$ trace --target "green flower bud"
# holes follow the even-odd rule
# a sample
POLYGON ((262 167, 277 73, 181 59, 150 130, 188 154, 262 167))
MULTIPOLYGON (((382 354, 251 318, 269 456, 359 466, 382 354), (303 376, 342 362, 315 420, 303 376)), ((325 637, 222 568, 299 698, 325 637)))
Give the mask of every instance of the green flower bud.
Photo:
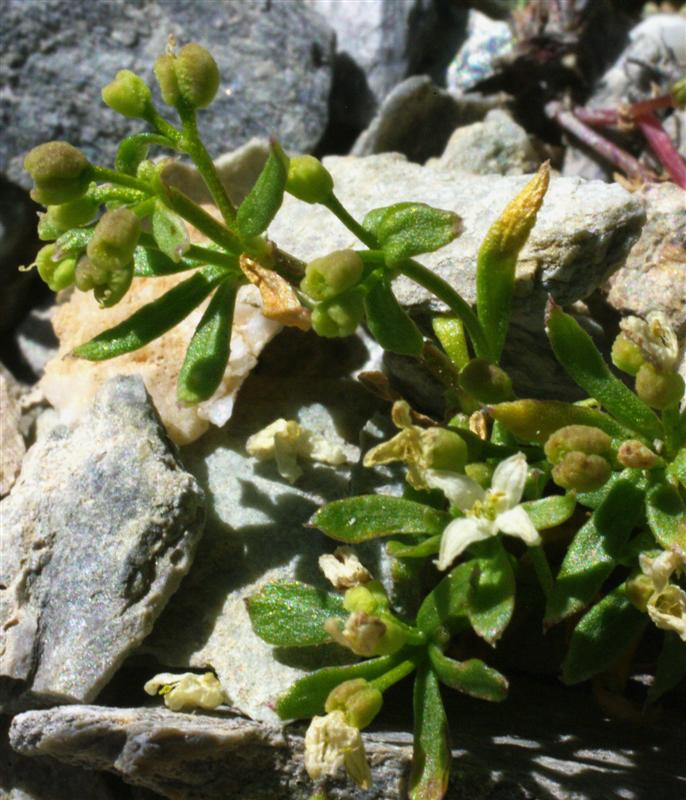
POLYGON ((559 463, 552 470, 553 481, 559 486, 567 490, 574 490, 582 492, 592 491, 603 485, 609 478, 611 474, 611 467, 607 460, 600 455, 588 454, 576 451, 567 453, 559 463))
POLYGON ((66 142, 52 141, 33 148, 27 155, 24 161, 24 168, 31 176, 34 182, 34 188, 30 196, 37 202, 46 205, 66 203, 78 199, 87 191, 93 172, 91 164, 81 151, 66 142))
POLYGON ((650 449, 638 440, 627 440, 620 445, 617 454, 617 460, 621 465, 629 468, 646 469, 650 469, 656 466, 664 464, 663 460, 650 449))
POLYGON ((482 358, 477 358, 470 361, 460 372, 459 379, 462 389, 480 401, 486 403, 498 403, 512 398, 512 383, 506 372, 499 367, 482 358))
POLYGON ((309 203, 321 203, 325 201, 331 196, 334 183, 331 175, 318 159, 310 155, 302 155, 290 158, 288 175, 286 185, 286 191, 302 201, 309 203))
POLYGON ((652 579, 647 575, 638 575, 626 583, 626 595, 629 600, 639 611, 646 612, 649 600, 655 591, 655 587, 652 579))
POLYGON ((303 291, 315 300, 328 300, 338 295, 357 284, 363 273, 363 262, 359 255, 353 250, 340 250, 309 262, 306 267, 305 276, 301 282, 300 287, 303 291))
POLYGON ((141 233, 141 226, 139 218, 129 208, 121 207, 106 212, 97 223, 94 234, 87 247, 87 254, 92 263, 98 267, 110 272, 123 268, 132 261, 135 248, 141 233))
POLYGON ((683 396, 685 387, 684 380, 677 372, 662 372, 650 362, 646 362, 641 367, 636 376, 635 389, 639 398, 654 409, 661 410, 677 404, 683 396))
POLYGON ((670 93, 674 107, 681 109, 686 108, 686 78, 683 78, 676 82, 671 86, 670 93))
POLYGON ((463 439, 455 432, 440 427, 431 427, 421 432, 421 448, 428 467, 437 470, 447 470, 455 472, 463 472, 468 456, 467 446, 463 439))
POLYGON ((575 451, 590 455, 603 455, 609 452, 611 444, 611 439, 605 432, 595 427, 583 425, 568 425, 557 430, 547 440, 544 447, 545 454, 551 464, 559 464, 568 453, 575 451))
POLYGON ((103 101, 112 109, 126 117, 135 119, 145 117, 147 111, 151 108, 152 100, 151 92, 144 80, 134 73, 128 70, 120 70, 114 80, 105 86, 101 93, 103 101))
POLYGON ((98 202, 88 197, 84 196, 76 200, 66 203, 58 205, 51 205, 47 207, 46 221, 53 225, 55 229, 59 229, 60 233, 65 232, 73 228, 85 225, 93 220, 97 213, 99 206, 98 202))
POLYGON ((103 266, 94 263, 86 256, 82 256, 76 265, 75 278, 76 287, 82 291, 88 291, 92 289, 96 300, 101 307, 110 307, 116 304, 127 292, 131 284, 133 276, 133 262, 108 272, 103 266))
POLYGON ((330 692, 325 703, 325 709, 327 713, 338 710, 344 713, 349 724, 359 729, 363 729, 371 723, 381 709, 383 702, 383 696, 381 692, 362 678, 344 681, 344 682, 330 692))
POLYGON ((373 580, 363 584, 352 587, 345 592, 343 604, 345 609, 350 612, 363 612, 367 614, 373 614, 380 610, 388 608, 388 598, 382 584, 377 580, 373 580))
POLYGON ((154 71, 159 84, 164 102, 175 107, 182 101, 192 108, 204 108, 211 103, 219 87, 220 77, 218 68, 214 59, 206 49, 197 43, 190 43, 182 48, 176 56, 167 54, 159 57, 155 62, 154 71))
POLYGON ((493 474, 494 472, 494 466, 484 462, 474 462, 465 466, 465 474, 485 489, 490 488, 493 474))
POLYGON ((617 368, 626 373, 634 377, 644 362, 644 356, 639 346, 625 335, 620 333, 616 338, 613 344, 611 355, 612 362, 617 368))
POLYGON ((354 290, 331 300, 326 301, 317 305, 313 311, 311 320, 313 328, 318 335, 327 338, 340 338, 348 336, 354 333, 364 316, 364 308, 361 294, 354 290))
POLYGON ((55 245, 48 245, 40 249, 36 257, 36 263, 40 276, 52 291, 57 292, 66 288, 74 282, 74 277, 76 265, 76 258, 68 258, 60 260, 54 260, 55 245))

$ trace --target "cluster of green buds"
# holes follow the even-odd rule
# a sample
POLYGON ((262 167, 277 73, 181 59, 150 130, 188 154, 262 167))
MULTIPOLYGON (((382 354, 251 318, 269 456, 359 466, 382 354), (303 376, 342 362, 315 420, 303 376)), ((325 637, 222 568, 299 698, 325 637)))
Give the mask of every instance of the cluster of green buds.
POLYGON ((309 262, 305 270, 305 275, 300 284, 300 289, 317 302, 312 312, 312 328, 321 336, 329 338, 349 336, 357 329, 364 315, 363 295, 358 285, 363 275, 364 265, 361 256, 353 250, 341 250, 309 262))
POLYGON ((584 492, 597 489, 609 479, 612 469, 609 459, 611 448, 611 439, 609 435, 598 428, 585 425, 569 425, 559 429, 547 439, 544 450, 548 461, 553 465, 552 478, 557 485, 565 489, 584 492))

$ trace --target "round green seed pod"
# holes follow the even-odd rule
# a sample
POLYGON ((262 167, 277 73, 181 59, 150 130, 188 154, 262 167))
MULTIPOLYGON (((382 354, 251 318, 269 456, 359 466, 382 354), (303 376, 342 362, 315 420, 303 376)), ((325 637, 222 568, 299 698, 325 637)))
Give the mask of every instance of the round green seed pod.
POLYGON ((126 117, 134 119, 139 118, 144 118, 152 103, 151 91, 143 79, 129 70, 120 70, 114 79, 101 90, 102 100, 112 109, 126 117))
POLYGON ((567 490, 575 490, 581 492, 592 491, 599 488, 608 480, 612 472, 611 467, 607 460, 599 455, 590 454, 575 451, 567 453, 564 457, 552 470, 553 481, 559 486, 567 490))
POLYGON ((97 223, 94 234, 87 247, 87 255, 93 264, 108 272, 112 272, 124 268, 132 261, 135 248, 141 233, 141 226, 139 218, 129 208, 121 207, 106 212, 97 223))
POLYGON ((24 161, 24 168, 31 176, 34 182, 34 188, 30 195, 36 202, 46 205, 63 204, 80 198, 87 190, 93 174, 92 165, 81 151, 66 142, 52 141, 33 148, 27 155, 24 161))
POLYGON ((85 255, 78 260, 75 271, 75 284, 77 289, 84 292, 89 291, 106 282, 108 274, 107 270, 97 266, 85 255))
POLYGON ((611 445, 611 439, 605 432, 595 427, 583 425, 569 425, 559 429, 549 437, 544 446, 544 450, 549 462, 556 465, 569 453, 575 451, 591 455, 604 455, 609 452, 611 445))
POLYGON ((48 221, 55 229, 59 229, 60 233, 65 232, 73 228, 85 225, 93 220, 97 213, 99 206, 98 202, 85 196, 75 200, 64 204, 48 206, 46 216, 48 221))
POLYGON ((208 50, 196 43, 190 43, 181 48, 174 64, 179 91, 186 103, 193 108, 205 108, 211 103, 217 92, 220 81, 220 75, 216 62, 208 50))
POLYGON ((168 105, 173 106, 177 105, 181 97, 177 80, 175 66, 175 57, 169 54, 165 54, 158 57, 154 64, 153 70, 159 86, 163 101, 168 105))
POLYGON ((644 362, 644 358, 640 348, 637 344, 621 333, 615 338, 611 353, 611 358, 614 365, 619 369, 629 375, 635 376, 644 362))
POLYGON ((660 372, 651 362, 646 362, 641 367, 636 376, 635 389, 638 397, 654 409, 661 410, 677 404, 683 396, 685 387, 684 380, 677 372, 660 372))
POLYGON ((617 452, 617 460, 621 465, 629 468, 646 469, 650 469, 656 466, 664 463, 660 457, 649 448, 641 442, 637 440, 627 440, 622 443, 617 452))
POLYGON ((330 692, 325 703, 325 711, 328 713, 339 710, 345 714, 348 722, 359 729, 363 729, 369 725, 377 715, 383 704, 383 694, 362 677, 344 682, 330 692))
POLYGON ((330 197, 333 190, 334 183, 331 175, 318 159, 310 155, 302 155, 290 158, 288 174, 286 185, 286 191, 302 201, 313 204, 323 202, 330 197))
POLYGON ((361 294, 356 291, 352 291, 331 300, 320 303, 314 308, 311 319, 313 328, 318 335, 327 338, 342 338, 353 334, 359 325, 364 315, 364 307, 361 294))
POLYGON ((42 279, 52 291, 58 292, 70 286, 74 281, 74 277, 76 265, 76 259, 72 258, 68 258, 57 261, 53 260, 55 249, 55 245, 48 245, 40 249, 36 257, 36 263, 39 274, 42 279))
POLYGON ((472 360, 460 371, 459 380, 461 388, 481 402, 486 403, 498 403, 512 398, 512 383, 506 372, 499 367, 490 363, 486 359, 477 358, 472 360))
POLYGON ((301 282, 300 287, 303 291, 315 300, 325 300, 333 298, 355 285, 363 274, 363 261, 357 252, 348 249, 333 252, 326 256, 309 262, 306 267, 305 276, 301 282))
POLYGON ((626 585, 626 595, 630 602, 639 610, 645 613, 647 608, 648 603, 655 590, 655 586, 649 576, 645 575, 637 575, 636 577, 628 581, 626 585))
POLYGON ((438 470, 449 470, 455 472, 463 472, 468 456, 467 446, 463 439, 455 432, 440 427, 431 427, 422 432, 422 449, 429 467, 438 470))

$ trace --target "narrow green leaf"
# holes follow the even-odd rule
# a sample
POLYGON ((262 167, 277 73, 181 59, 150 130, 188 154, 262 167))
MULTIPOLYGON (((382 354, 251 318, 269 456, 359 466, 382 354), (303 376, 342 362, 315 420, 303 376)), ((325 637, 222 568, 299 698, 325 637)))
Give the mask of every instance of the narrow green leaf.
POLYGON ((647 699, 647 703, 654 703, 664 694, 677 686, 686 676, 686 642, 682 641, 676 633, 666 631, 663 647, 658 658, 654 682, 650 688, 647 699))
POLYGON ((89 341, 75 348, 72 355, 94 361, 106 360, 137 349, 162 335, 180 322, 197 306, 201 303, 220 282, 226 278, 226 270, 215 266, 208 266, 197 271, 189 278, 171 289, 159 298, 136 311, 133 315, 116 326, 99 334, 89 341))
POLYGON ((472 577, 477 569, 477 563, 473 560, 463 563, 451 570, 425 598, 417 614, 416 625, 429 637, 439 642, 444 642, 450 639, 450 635, 468 627, 467 606, 472 577))
POLYGON ((152 228, 152 234, 160 250, 174 262, 179 262, 190 246, 189 234, 184 220, 177 214, 172 211, 159 200, 156 200, 151 222, 152 228))
POLYGON ((409 800, 442 800, 447 790, 450 776, 451 753, 448 736, 448 724, 442 700, 438 678, 429 663, 424 663, 419 667, 415 678, 413 704, 414 712, 414 742, 412 764, 409 782, 409 800))
POLYGON ((591 338, 571 316, 565 313, 556 305, 550 303, 547 313, 547 332, 556 357, 570 377, 619 421, 637 433, 650 439, 663 438, 664 434, 662 426, 654 412, 618 379, 610 371, 591 338))
POLYGON ((488 338, 494 363, 498 363, 505 341, 510 318, 512 297, 514 288, 517 258, 527 240, 548 187, 550 171, 547 161, 539 171, 507 206, 488 231, 478 253, 476 271, 476 306, 479 321, 488 338))
POLYGON ((88 228, 74 228, 61 235, 56 241, 54 255, 62 259, 72 256, 76 256, 84 250, 94 235, 95 226, 88 228))
MULTIPOLYGON (((668 470, 680 483, 686 490, 686 447, 682 447, 677 453, 676 457, 670 465, 668 470)), ((686 421, 686 409, 683 416, 686 421)))
POLYGON ((536 500, 526 502, 522 504, 536 529, 543 530, 561 525, 571 517, 576 507, 576 496, 572 491, 564 495, 555 495, 536 500))
POLYGON ((149 248, 142 246, 137 246, 134 252, 134 277, 159 277, 174 274, 196 268, 199 266, 198 262, 182 259, 177 262, 175 262, 159 250, 149 248))
POLYGON ((569 425, 586 425, 599 428, 612 437, 625 439, 635 437, 634 432, 622 426, 607 414, 591 408, 561 401, 524 399, 499 403, 488 408, 489 414, 520 440, 544 444, 551 435, 560 428, 569 425))
POLYGON ((265 585, 258 593, 245 600, 254 632, 267 643, 278 646, 309 646, 325 644, 331 641, 329 634, 324 630, 324 623, 331 617, 346 617, 347 613, 344 608, 342 595, 318 589, 299 582, 276 582, 265 585))
POLYGON ((358 678, 363 678, 370 681, 383 675, 403 659, 399 653, 394 655, 376 658, 349 665, 323 668, 296 681, 280 698, 276 706, 277 713, 282 720, 307 719, 324 713, 324 705, 329 693, 342 682, 358 678))
POLYGON ((670 549, 677 547, 686 550, 686 506, 678 490, 666 482, 662 482, 650 488, 647 494, 646 501, 647 518, 650 528, 659 544, 665 549, 670 549))
POLYGON ((643 514, 644 492, 629 480, 619 479, 613 485, 607 495, 587 522, 579 530, 567 550, 546 609, 545 624, 552 625, 579 611, 591 601, 618 562, 634 528, 640 523, 643 514))
POLYGON ((357 543, 381 536, 405 534, 423 534, 436 535, 441 533, 451 519, 449 514, 416 502, 397 497, 380 495, 364 495, 335 501, 324 506, 311 519, 308 525, 318 528, 335 540, 351 543, 357 543))
POLYGON ((453 212, 433 208, 423 203, 404 202, 370 211, 363 220, 363 227, 375 237, 384 253, 388 265, 392 266, 403 260, 419 254, 433 252, 448 244, 461 234, 463 228, 461 218, 453 212))
POLYGON ((417 356, 422 352, 424 340, 422 335, 413 321, 400 305, 392 292, 390 282, 386 274, 382 274, 373 282, 364 300, 367 324, 372 335, 384 350, 403 355, 417 356))
POLYGON ((581 682, 611 667, 626 651, 641 634, 647 622, 648 617, 636 609, 627 598, 625 592, 626 585, 622 584, 599 601, 580 621, 573 632, 567 654, 563 662, 563 681, 569 684, 581 682))
POLYGON ((434 671, 441 682, 448 687, 473 697, 493 702, 499 702, 507 698, 508 686, 508 681, 502 674, 487 665, 479 659, 470 659, 466 661, 457 661, 446 656, 434 645, 429 645, 429 655, 434 671))
POLYGON ((432 328, 442 347, 455 366, 461 369, 469 362, 470 356, 463 322, 459 317, 452 315, 437 315, 432 320, 432 328))
POLYGON ((271 145, 270 154, 257 180, 249 193, 245 198, 238 209, 236 217, 238 228, 242 236, 248 239, 263 233, 272 221, 282 204, 288 173, 289 160, 277 142, 273 141, 271 145))
POLYGON ((407 545, 400 541, 389 541, 386 546, 386 550, 389 556, 396 558, 425 558, 436 554, 439 552, 441 536, 437 535, 425 539, 418 544, 412 545, 407 545))
POLYGON ((479 544, 480 557, 476 559, 477 569, 472 578, 468 599, 468 612, 469 620, 476 633, 494 647, 510 622, 514 608, 515 596, 515 578, 510 559, 500 540, 495 538, 479 544))
POLYGON ((194 333, 186 352, 183 364, 179 374, 177 386, 177 398, 181 403, 192 404, 205 400, 212 396, 219 385, 224 374, 230 353, 231 332, 237 289, 236 283, 228 279, 217 288, 194 333))

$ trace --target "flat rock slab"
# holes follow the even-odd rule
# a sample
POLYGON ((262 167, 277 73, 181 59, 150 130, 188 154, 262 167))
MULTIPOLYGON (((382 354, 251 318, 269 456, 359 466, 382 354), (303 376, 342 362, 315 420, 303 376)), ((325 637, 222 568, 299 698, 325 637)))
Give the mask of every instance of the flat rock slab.
MULTIPOLYGON (((517 322, 532 331, 543 330, 543 309, 548 293, 563 305, 585 298, 624 262, 630 248, 638 238, 645 216, 641 202, 619 186, 573 178, 553 178, 537 222, 518 262, 514 315, 517 322)), ((527 182, 526 176, 462 175, 458 179, 450 172, 410 163, 397 153, 363 157, 329 157, 323 161, 334 177, 336 194, 358 220, 373 208, 403 201, 419 201, 458 213, 463 218, 465 230, 461 237, 435 253, 421 256, 419 260, 447 280, 469 302, 475 302, 475 268, 477 251, 487 230, 508 203, 527 182)), ((307 205, 288 196, 268 233, 282 247, 307 261, 336 249, 360 245, 356 238, 322 207, 307 205)), ((401 276, 394 285, 399 300, 408 307, 428 301, 429 293, 401 276)))
POLYGON ((326 656, 336 662, 351 655, 340 648, 272 648, 253 632, 244 601, 267 583, 277 580, 299 580, 330 589, 318 567, 318 556, 335 549, 336 543, 304 525, 321 504, 349 495, 352 467, 359 460, 359 433, 368 418, 384 405, 367 393, 351 374, 368 363, 369 354, 361 339, 326 340, 288 328, 264 350, 258 369, 249 376, 241 390, 232 418, 224 428, 210 430, 201 440, 183 449, 184 462, 208 493, 208 522, 192 568, 142 648, 170 669, 214 668, 234 707, 257 720, 278 722, 273 703, 306 670, 316 668, 326 656), (337 468, 301 461, 303 474, 294 486, 279 475, 274 461, 259 462, 245 453, 246 439, 279 417, 299 420, 302 425, 342 446, 351 463, 337 468))
POLYGON ((203 494, 193 477, 182 469, 139 378, 121 377, 111 380, 103 387, 90 411, 75 430, 60 426, 28 452, 17 484, 1 505, 0 552, 0 624, 4 634, 0 644, 0 700, 6 707, 91 701, 130 652, 141 643, 189 567, 202 531, 204 512, 203 494))
MULTIPOLYGON (((477 701, 444 691, 449 717, 452 721, 453 773, 446 800, 597 800, 616 797, 625 800, 673 800, 686 794, 686 765, 683 758, 686 737, 677 716, 639 728, 605 719, 586 688, 568 689, 555 682, 513 679, 510 699, 501 705, 477 701)), ((127 782, 146 787, 174 800, 310 800, 314 788, 302 766, 302 725, 282 730, 218 711, 214 715, 174 713, 162 708, 108 708, 93 706, 73 706, 23 713, 14 719, 10 733, 11 745, 25 756, 48 755, 68 764, 115 772, 127 782)), ((327 796, 336 800, 401 800, 406 797, 411 748, 411 735, 402 726, 363 734, 373 774, 372 790, 363 792, 341 778, 326 783, 327 796)), ((393 690, 390 713, 406 718, 410 696, 393 690)))
POLYGON ((165 51, 167 36, 174 33, 180 45, 196 41, 211 50, 220 68, 221 86, 209 112, 201 112, 201 132, 211 152, 221 153, 245 143, 251 136, 277 133, 286 147, 307 152, 317 145, 326 127, 333 70, 335 36, 321 16, 297 2, 247 3, 240 0, 216 0, 199 3, 194 0, 108 0, 105 12, 101 4, 86 0, 6 0, 2 5, 0 84, 7 87, 0 110, 0 171, 27 188, 30 178, 22 170, 23 154, 33 146, 51 139, 65 139, 105 166, 111 166, 119 139, 140 129, 140 125, 108 109, 101 100, 100 90, 120 69, 130 69, 144 77, 159 97, 152 70, 155 58, 165 51))
POLYGON ((639 194, 646 206, 647 220, 639 240, 631 250, 624 266, 612 276, 609 282, 608 302, 623 315, 630 314, 644 316, 651 311, 663 311, 681 336, 686 333, 686 192, 670 182, 645 186, 639 194))

